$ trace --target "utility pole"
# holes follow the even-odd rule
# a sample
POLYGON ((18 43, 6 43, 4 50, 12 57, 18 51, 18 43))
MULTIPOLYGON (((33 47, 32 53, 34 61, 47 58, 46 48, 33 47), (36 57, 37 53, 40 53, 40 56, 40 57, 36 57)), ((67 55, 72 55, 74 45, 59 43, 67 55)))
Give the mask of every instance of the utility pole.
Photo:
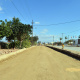
POLYGON ((33 44, 33 19, 32 21, 32 46, 33 44))
POLYGON ((53 45, 54 43, 54 35, 53 37, 53 45))
POLYGON ((68 36, 68 41, 69 39, 69 34, 68 36))
POLYGON ((63 38, 63 34, 65 33, 62 33, 62 49, 64 49, 63 38))
POLYGON ((63 32, 62 34, 62 44, 63 42, 63 32))

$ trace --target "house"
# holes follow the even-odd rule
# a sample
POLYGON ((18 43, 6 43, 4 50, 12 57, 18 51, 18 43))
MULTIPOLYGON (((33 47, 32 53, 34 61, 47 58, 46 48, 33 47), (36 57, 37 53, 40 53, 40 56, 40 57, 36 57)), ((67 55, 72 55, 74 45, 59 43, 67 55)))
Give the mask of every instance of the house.
POLYGON ((74 45, 76 45, 80 46, 80 39, 77 39, 74 41, 74 45))

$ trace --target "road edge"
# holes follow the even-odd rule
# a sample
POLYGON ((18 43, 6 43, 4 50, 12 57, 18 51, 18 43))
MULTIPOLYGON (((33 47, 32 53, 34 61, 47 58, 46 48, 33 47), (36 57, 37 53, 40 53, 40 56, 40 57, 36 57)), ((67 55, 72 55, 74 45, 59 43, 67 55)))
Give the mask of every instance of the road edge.
POLYGON ((18 50, 19 51, 8 53, 10 54, 5 54, 0 56, 0 62, 9 58, 10 57, 11 57, 20 53, 31 48, 35 47, 36 46, 31 46, 31 47, 18 50))

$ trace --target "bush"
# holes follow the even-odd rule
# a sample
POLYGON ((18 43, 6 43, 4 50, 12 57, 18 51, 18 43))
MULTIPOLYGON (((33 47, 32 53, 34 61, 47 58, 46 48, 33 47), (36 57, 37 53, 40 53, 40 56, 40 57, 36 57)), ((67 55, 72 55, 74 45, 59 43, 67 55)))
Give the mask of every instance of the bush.
POLYGON ((14 42, 16 43, 12 42, 9 44, 9 48, 20 48, 20 42, 18 41, 14 42))
POLYGON ((12 42, 9 44, 9 48, 14 48, 14 42, 12 42))
POLYGON ((31 42, 28 40, 24 40, 22 43, 21 48, 27 48, 31 46, 31 42))
POLYGON ((31 46, 31 42, 28 40, 23 40, 22 45, 21 43, 21 47, 20 46, 20 41, 19 41, 14 42, 16 43, 12 42, 9 44, 9 48, 21 48, 27 48, 31 46))

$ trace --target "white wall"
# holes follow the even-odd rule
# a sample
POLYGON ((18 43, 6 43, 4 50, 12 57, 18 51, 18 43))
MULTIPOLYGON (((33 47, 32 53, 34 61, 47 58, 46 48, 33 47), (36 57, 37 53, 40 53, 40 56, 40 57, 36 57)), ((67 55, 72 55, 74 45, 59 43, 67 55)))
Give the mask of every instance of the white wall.
POLYGON ((78 39, 75 40, 75 45, 79 44, 78 43, 78 39))

